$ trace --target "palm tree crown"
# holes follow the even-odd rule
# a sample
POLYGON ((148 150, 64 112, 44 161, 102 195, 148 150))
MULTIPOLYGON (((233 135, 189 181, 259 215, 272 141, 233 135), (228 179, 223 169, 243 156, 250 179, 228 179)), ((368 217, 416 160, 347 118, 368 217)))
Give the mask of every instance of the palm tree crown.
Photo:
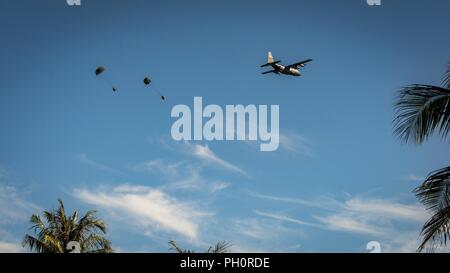
POLYGON ((83 217, 79 218, 77 211, 67 217, 62 199, 58 199, 59 204, 59 208, 53 211, 44 211, 42 215, 43 221, 39 215, 32 215, 30 220, 31 228, 37 236, 26 235, 23 240, 22 247, 28 247, 31 251, 35 251, 41 253, 64 253, 69 252, 73 249, 68 249, 68 243, 73 242, 78 243, 80 247, 79 251, 83 253, 108 253, 113 252, 110 242, 102 236, 106 231, 106 224, 95 216, 96 211, 88 211, 83 217))
MULTIPOLYGON (((413 141, 417 144, 421 144, 436 131, 440 134, 442 138, 446 139, 450 131, 450 62, 444 75, 442 87, 429 85, 420 85, 418 84, 407 86, 400 90, 395 106, 396 112, 396 116, 394 120, 394 132, 403 142, 413 141)), ((417 251, 421 251, 427 248, 433 250, 438 245, 444 246, 450 238, 450 166, 431 173, 427 178, 415 191, 418 198, 422 203, 433 215, 425 224, 422 230, 422 242, 417 251)))
MULTIPOLYGON (((213 246, 211 246, 204 252, 207 253, 227 253, 229 252, 231 247, 231 243, 229 242, 222 241, 213 246)), ((175 241, 169 241, 170 249, 168 249, 175 253, 193 253, 196 251, 180 248, 175 241)))

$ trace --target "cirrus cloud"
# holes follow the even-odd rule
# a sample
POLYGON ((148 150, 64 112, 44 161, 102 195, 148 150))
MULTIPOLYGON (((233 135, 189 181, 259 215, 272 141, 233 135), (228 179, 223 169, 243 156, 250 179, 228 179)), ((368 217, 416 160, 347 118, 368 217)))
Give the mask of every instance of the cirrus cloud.
POLYGON ((85 203, 97 206, 110 213, 132 218, 134 223, 142 227, 145 233, 150 233, 154 230, 160 230, 178 234, 190 239, 197 239, 199 234, 199 223, 202 218, 210 214, 197 208, 194 204, 180 201, 161 190, 145 186, 139 186, 125 184, 110 188, 106 188, 94 191, 86 189, 75 189, 73 192, 74 196, 85 203))

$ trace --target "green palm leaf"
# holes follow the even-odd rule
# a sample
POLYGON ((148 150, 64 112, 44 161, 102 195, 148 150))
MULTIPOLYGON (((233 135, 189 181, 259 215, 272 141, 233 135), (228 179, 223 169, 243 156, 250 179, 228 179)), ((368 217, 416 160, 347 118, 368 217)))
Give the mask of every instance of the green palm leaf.
POLYGON ((420 201, 427 209, 432 211, 435 213, 449 206, 450 200, 450 165, 434 172, 429 175, 422 185, 415 189, 415 193, 420 201))
POLYGON ((110 241, 106 239, 102 236, 95 234, 91 234, 84 240, 82 242, 81 248, 85 250, 86 253, 110 253, 112 252, 111 243, 110 241))
POLYGON ((207 253, 228 253, 231 247, 232 246, 230 242, 222 241, 223 242, 219 242, 213 247, 211 246, 207 251, 207 253))
POLYGON ((170 246, 169 250, 175 253, 194 253, 194 251, 183 249, 177 245, 178 244, 174 241, 173 240, 169 241, 169 246, 170 246))
POLYGON ((422 185, 415 189, 416 195, 423 205, 434 214, 428 222, 424 226, 421 233, 423 238, 422 242, 417 251, 422 251, 428 246, 433 249, 437 241, 443 245, 445 245, 449 237, 450 217, 450 166, 436 171, 429 175, 422 185))
POLYGON ((406 142, 413 140, 416 144, 420 144, 430 136, 437 129, 444 139, 448 134, 450 130, 450 90, 445 88, 434 86, 416 84, 408 86, 400 90, 395 106, 396 112, 396 116, 394 120, 394 133, 400 137, 400 139, 406 142))
POLYGON ((50 252, 47 248, 47 247, 43 242, 38 239, 34 237, 26 234, 23 240, 22 245, 24 247, 28 246, 31 251, 35 251, 39 253, 46 253, 50 252))
POLYGON ((87 212, 81 219, 78 219, 78 212, 76 211, 71 215, 66 213, 63 201, 58 198, 59 206, 55 211, 43 211, 42 218, 38 215, 32 215, 30 219, 31 228, 37 236, 26 235, 23 240, 22 245, 29 248, 31 251, 35 251, 41 253, 62 253, 67 252, 66 247, 68 243, 74 241, 79 243, 81 248, 80 251, 87 253, 109 253, 113 252, 110 241, 103 237, 106 232, 106 224, 95 216, 96 212, 92 211, 87 212))
POLYGON ((421 244, 418 249, 418 251, 423 251, 428 245, 428 249, 433 250, 439 245, 443 246, 447 244, 447 242, 450 238, 450 207, 446 207, 435 214, 430 218, 424 226, 422 232, 423 240, 421 244))
MULTIPOLYGON (((215 245, 214 246, 210 246, 206 252, 207 253, 226 253, 230 252, 231 243, 223 241, 224 242, 219 242, 215 245)), ((170 247, 169 250, 175 253, 195 253, 195 251, 186 249, 179 247, 175 241, 172 240, 168 242, 170 247)))

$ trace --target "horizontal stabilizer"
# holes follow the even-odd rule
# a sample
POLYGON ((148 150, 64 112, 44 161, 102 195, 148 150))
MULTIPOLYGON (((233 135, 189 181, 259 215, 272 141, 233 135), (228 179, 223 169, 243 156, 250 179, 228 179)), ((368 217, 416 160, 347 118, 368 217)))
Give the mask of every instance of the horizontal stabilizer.
POLYGON ((278 60, 280 61, 276 61, 264 64, 265 65, 261 65, 261 67, 265 67, 280 63, 282 61, 278 60))

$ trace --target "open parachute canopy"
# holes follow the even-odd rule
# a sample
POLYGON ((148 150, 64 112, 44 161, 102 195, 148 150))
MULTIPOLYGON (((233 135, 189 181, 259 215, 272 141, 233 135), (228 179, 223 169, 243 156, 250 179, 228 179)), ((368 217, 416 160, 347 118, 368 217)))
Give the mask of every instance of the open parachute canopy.
POLYGON ((145 77, 143 81, 145 85, 149 85, 151 83, 151 79, 149 77, 145 77))
POLYGON ((105 67, 104 66, 100 66, 95 70, 95 74, 98 75, 99 75, 105 71, 105 67))

